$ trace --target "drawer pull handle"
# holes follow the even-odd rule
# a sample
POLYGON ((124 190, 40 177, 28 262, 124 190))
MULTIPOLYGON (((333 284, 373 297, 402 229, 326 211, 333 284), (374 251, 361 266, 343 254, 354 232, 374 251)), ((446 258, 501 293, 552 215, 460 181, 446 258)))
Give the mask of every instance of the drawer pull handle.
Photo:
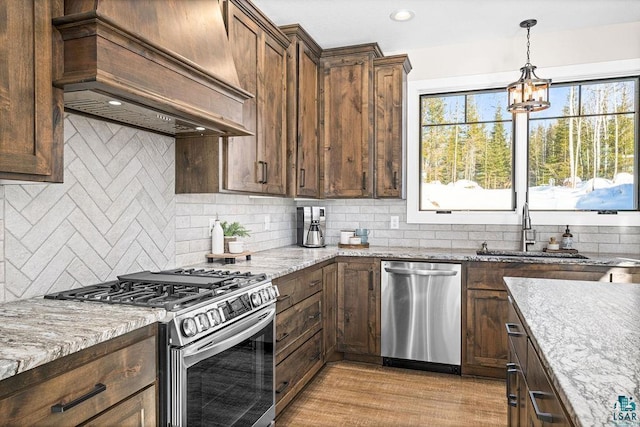
POLYGON ((97 383, 91 391, 84 395, 79 397, 72 401, 66 404, 59 403, 52 406, 50 411, 53 413, 61 413, 66 411, 89 399, 106 390, 107 386, 101 383, 97 383))
POLYGON ((518 365, 515 363, 506 363, 507 370, 506 387, 506 394, 508 405, 513 407, 517 407, 517 396, 511 393, 511 380, 510 375, 518 373, 518 365))
POLYGON ((516 337, 526 335, 522 332, 518 332, 517 330, 514 331, 513 329, 519 329, 519 325, 514 323, 506 323, 505 325, 508 337, 509 336, 516 337))
POLYGON ((276 339, 276 342, 280 342, 287 338, 289 335, 289 333, 286 333, 281 336, 281 337, 276 339))
POLYGON ((316 319, 320 317, 321 313, 319 312, 313 315, 309 315, 308 318, 311 319, 316 319))
POLYGON ((537 398, 543 398, 551 396, 547 393, 540 391, 529 391, 530 398, 532 402, 535 413, 537 419, 543 422, 549 423, 553 423, 554 421, 553 415, 550 413, 541 412, 538 406, 537 402, 537 398))
POLYGON ((280 302, 290 298, 292 296, 288 294, 287 295, 283 295, 277 298, 277 302, 280 302))
POLYGON ((321 280, 316 280, 314 281, 309 283, 309 287, 313 287, 321 283, 321 280))
POLYGON ((280 394, 286 390, 289 385, 289 383, 288 381, 284 381, 281 386, 277 389, 275 391, 276 394, 280 394))
POLYGON ((321 354, 322 353, 318 353, 316 354, 310 358, 309 357, 309 361, 320 360, 321 354))

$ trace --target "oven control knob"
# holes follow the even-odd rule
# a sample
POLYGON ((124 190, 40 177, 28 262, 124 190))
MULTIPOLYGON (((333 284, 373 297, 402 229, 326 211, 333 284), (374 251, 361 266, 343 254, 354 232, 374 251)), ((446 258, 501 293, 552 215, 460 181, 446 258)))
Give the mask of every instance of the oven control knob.
POLYGON ((274 288, 273 287, 269 287, 268 289, 268 293, 271 301, 277 298, 276 292, 274 288))
POLYGON ((251 296, 251 301, 254 306, 257 307, 261 305, 262 305, 263 299, 260 293, 261 292, 254 292, 251 296))
POLYGON ((260 293, 263 301, 265 303, 270 301, 270 298, 267 289, 263 289, 259 291, 261 292, 260 293))
POLYGON ((196 323, 194 319, 189 317, 183 320, 181 325, 183 334, 187 337, 193 337, 197 332, 197 327, 196 323))
POLYGON ((213 309, 208 312, 211 320, 211 325, 214 326, 218 325, 222 322, 222 318, 218 309, 213 309))
POLYGON ((197 320, 199 324, 198 326, 199 332, 205 331, 211 327, 211 325, 209 319, 206 314, 207 313, 202 313, 197 316, 197 320))

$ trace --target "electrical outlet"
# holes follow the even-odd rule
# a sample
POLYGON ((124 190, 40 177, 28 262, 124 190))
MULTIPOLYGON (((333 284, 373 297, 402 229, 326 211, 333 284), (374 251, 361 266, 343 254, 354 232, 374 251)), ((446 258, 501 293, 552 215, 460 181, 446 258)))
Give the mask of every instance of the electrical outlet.
POLYGON ((211 237, 212 235, 212 230, 215 223, 215 219, 214 218, 210 218, 209 221, 208 236, 211 237))
POLYGON ((268 215, 266 215, 264 219, 264 229, 265 231, 269 231, 270 229, 270 216, 268 215))
POLYGON ((399 216, 391 216, 390 219, 390 229, 399 229, 399 216))

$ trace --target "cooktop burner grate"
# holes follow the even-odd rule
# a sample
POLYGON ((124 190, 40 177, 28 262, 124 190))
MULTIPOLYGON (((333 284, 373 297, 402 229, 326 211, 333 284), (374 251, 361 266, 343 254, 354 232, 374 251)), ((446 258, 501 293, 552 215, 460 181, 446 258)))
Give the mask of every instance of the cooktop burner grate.
POLYGON ((45 298, 87 301, 99 301, 116 304, 126 304, 142 306, 163 308, 168 311, 175 311, 190 307, 203 302, 209 301, 243 287, 266 281, 266 275, 215 270, 195 269, 177 269, 161 272, 151 272, 147 271, 119 276, 117 281, 112 281, 46 295, 45 298))

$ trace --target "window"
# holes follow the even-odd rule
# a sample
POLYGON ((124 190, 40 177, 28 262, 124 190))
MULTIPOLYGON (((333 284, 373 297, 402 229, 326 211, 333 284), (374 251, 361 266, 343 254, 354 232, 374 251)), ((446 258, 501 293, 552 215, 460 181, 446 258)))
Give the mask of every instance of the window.
POLYGON ((418 212, 449 213, 459 211, 513 212, 527 200, 531 210, 554 212, 586 212, 639 211, 638 162, 639 80, 635 77, 555 84, 550 90, 551 108, 528 115, 517 115, 514 122, 512 115, 506 112, 507 94, 503 89, 420 95, 419 116, 420 123, 419 154, 418 212))
POLYGON ((553 85, 550 94, 551 108, 529 116, 528 171, 528 192, 530 208, 542 210, 578 210, 611 211, 634 210, 638 208, 637 169, 638 78, 553 85))
POLYGON ((513 132, 512 115, 504 110, 507 103, 507 93, 503 89, 441 95, 421 95, 420 102, 421 134, 420 139, 420 169, 419 202, 420 210, 446 211, 455 210, 513 210, 515 205, 513 181, 513 132))

